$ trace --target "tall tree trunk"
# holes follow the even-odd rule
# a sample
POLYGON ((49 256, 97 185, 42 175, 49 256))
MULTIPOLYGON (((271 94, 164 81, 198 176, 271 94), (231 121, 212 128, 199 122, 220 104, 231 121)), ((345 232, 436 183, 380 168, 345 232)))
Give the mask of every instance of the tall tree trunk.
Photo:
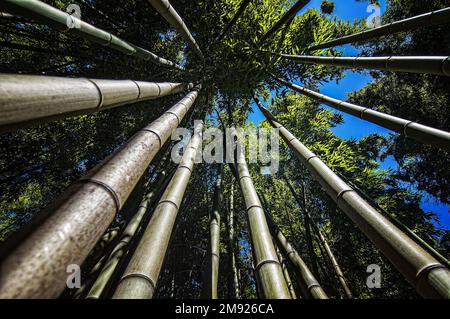
POLYGON ((153 297, 161 268, 164 260, 178 212, 182 202, 185 191, 189 181, 196 157, 202 142, 201 137, 203 124, 199 121, 194 128, 194 134, 186 149, 178 168, 165 191, 129 263, 119 283, 113 296, 116 299, 148 299, 153 297))
POLYGON ((222 184, 223 164, 220 164, 218 171, 216 185, 215 183, 213 204, 210 215, 210 237, 208 250, 209 260, 207 257, 206 263, 207 263, 204 277, 205 279, 202 295, 205 298, 214 299, 218 298, 217 290, 218 286, 219 266, 220 256, 220 228, 221 224, 220 210, 222 199, 222 184))

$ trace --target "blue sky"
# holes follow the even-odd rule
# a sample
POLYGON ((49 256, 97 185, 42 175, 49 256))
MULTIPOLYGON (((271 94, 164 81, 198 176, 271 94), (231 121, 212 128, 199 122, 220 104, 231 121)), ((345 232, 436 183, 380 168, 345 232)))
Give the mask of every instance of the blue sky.
MULTIPOLYGON (((325 83, 320 86, 321 93, 343 100, 347 99, 347 93, 363 88, 368 83, 372 80, 372 77, 366 73, 357 73, 350 70, 345 72, 345 77, 337 83, 335 82, 325 83)), ((333 132, 340 137, 347 139, 353 138, 358 139, 372 133, 387 134, 391 131, 379 126, 344 113, 334 110, 334 111, 343 115, 344 123, 333 129, 333 132)), ((356 19, 364 19, 370 16, 372 12, 367 12, 368 2, 357 2, 353 0, 340 0, 335 2, 336 6, 333 14, 345 21, 353 21, 356 19)), ((428 196, 424 196, 421 206, 425 211, 431 211, 437 214, 440 218, 442 227, 450 229, 450 206, 438 202, 434 199, 428 196)), ((249 120, 256 124, 260 122, 264 117, 254 104, 253 106, 254 113, 250 114, 249 120)), ((388 157, 385 161, 380 163, 382 168, 389 168, 394 169, 399 166, 396 161, 388 157)), ((344 50, 344 56, 353 56, 359 52, 350 45, 339 47, 344 50)), ((316 8, 320 10, 320 5, 323 0, 312 0, 305 8, 316 8)), ((386 8, 386 0, 380 0, 382 14, 386 8)), ((323 105, 324 109, 329 107, 323 105)))

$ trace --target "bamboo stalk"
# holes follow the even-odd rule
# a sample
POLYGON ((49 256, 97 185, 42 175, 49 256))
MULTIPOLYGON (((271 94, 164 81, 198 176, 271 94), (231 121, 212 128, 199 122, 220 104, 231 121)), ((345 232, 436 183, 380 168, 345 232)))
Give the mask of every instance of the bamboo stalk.
POLYGON ((264 194, 261 193, 261 197, 264 203, 266 208, 264 211, 269 227, 271 234, 276 241, 278 245, 283 251, 285 255, 292 264, 301 289, 304 297, 316 299, 329 299, 317 280, 294 247, 290 243, 275 223, 269 213, 269 206, 264 194))
POLYGON ((97 299, 105 295, 105 290, 110 283, 111 279, 129 251, 131 243, 135 238, 140 228, 142 228, 147 215, 149 214, 149 210, 152 206, 159 193, 162 193, 170 180, 170 176, 163 170, 158 180, 152 187, 154 190, 145 195, 144 199, 142 200, 136 213, 132 218, 120 236, 120 240, 109 255, 102 268, 97 278, 90 289, 86 297, 89 299, 97 299))
POLYGON ((2 261, 2 271, 0 275, 0 298, 55 298, 64 290, 67 277, 66 266, 73 264, 81 264, 117 214, 154 157, 169 138, 173 131, 191 108, 198 94, 198 89, 195 89, 156 120, 152 123, 139 131, 120 149, 91 171, 69 189, 52 208, 48 208, 51 213, 48 218, 2 261))
POLYGON ((72 33, 88 40, 110 48, 128 55, 133 56, 162 65, 175 68, 180 70, 184 70, 184 68, 168 60, 162 58, 144 49, 131 44, 106 31, 102 30, 79 19, 42 2, 37 0, 2 0, 0 3, 0 9, 4 10, 15 15, 31 19, 51 26, 61 31, 72 33))
POLYGON ((205 274, 205 280, 202 295, 204 298, 213 299, 218 299, 218 290, 217 292, 218 284, 219 269, 220 253, 220 228, 221 224, 220 207, 222 200, 222 184, 223 164, 221 164, 218 171, 217 179, 214 190, 214 196, 212 209, 210 215, 210 232, 209 249, 208 251, 210 259, 205 262, 207 262, 205 274))
POLYGON ((392 35, 396 33, 414 30, 420 28, 448 23, 450 20, 450 7, 430 12, 380 26, 373 29, 367 30, 335 39, 322 43, 313 45, 307 48, 306 51, 318 50, 342 45, 360 42, 388 35, 392 35))
POLYGON ((279 260, 279 261, 282 267, 284 277, 288 286, 289 291, 292 299, 297 299, 297 296, 294 288, 293 283, 290 276, 287 264, 287 261, 283 256, 280 250, 277 246, 275 243, 277 253, 279 260))
POLYGON ((203 54, 191 33, 182 19, 177 12, 173 7, 168 0, 148 0, 153 7, 164 17, 166 21, 176 29, 186 41, 203 60, 204 58, 203 54))
POLYGON ((352 293, 348 286, 347 281, 341 269, 339 264, 332 251, 325 237, 309 213, 306 209, 306 200, 301 200, 287 177, 283 175, 284 179, 296 201, 298 205, 302 210, 305 216, 307 216, 313 228, 320 240, 325 249, 325 251, 332 264, 333 268, 344 291, 348 299, 352 299, 353 297, 352 293))
POLYGON ((298 0, 292 7, 292 8, 285 13, 272 27, 269 31, 266 32, 260 40, 258 46, 259 47, 269 38, 273 35, 285 24, 293 18, 294 18, 296 14, 310 2, 310 0, 298 0))
POLYGON ((338 110, 386 128, 410 138, 411 138, 423 143, 437 146, 450 151, 450 133, 442 130, 437 129, 414 122, 380 112, 364 107, 333 98, 294 84, 288 82, 272 75, 274 79, 297 92, 298 92, 338 110))
POLYGON ((259 288, 265 299, 292 299, 289 291, 272 240, 263 209, 253 184, 242 149, 238 147, 237 161, 237 178, 240 185, 246 207, 252 245, 252 252, 254 257, 255 271, 259 288))
POLYGON ((178 212, 193 169, 196 156, 202 143, 202 129, 203 125, 200 120, 194 128, 194 134, 186 149, 178 168, 165 191, 157 207, 154 212, 150 221, 119 283, 113 296, 114 299, 149 299, 153 297, 161 268, 164 260, 178 212))
POLYGON ((124 105, 158 98, 192 89, 193 84, 175 83, 165 82, 161 83, 125 80, 110 80, 56 77, 47 76, 0 74, 0 131, 12 130, 26 126, 76 115, 93 113, 124 105))
POLYGON ((362 198, 349 186, 333 172, 313 153, 275 119, 268 110, 263 107, 259 100, 255 99, 260 109, 274 128, 278 128, 283 139, 294 152, 339 207, 366 235, 394 265, 423 297, 432 298, 450 298, 450 271, 425 250, 399 229, 362 198))
POLYGON ((450 76, 450 56, 395 56, 373 57, 347 57, 313 56, 302 56, 274 53, 270 54, 281 56, 280 57, 302 63, 334 66, 355 69, 364 69, 388 71, 438 75, 443 76, 450 76))
POLYGON ((230 261, 230 267, 232 271, 232 277, 230 278, 233 295, 234 299, 239 299, 240 295, 238 275, 235 250, 236 246, 236 241, 234 229, 234 184, 235 183, 231 182, 230 191, 230 196, 228 216, 228 250, 230 261))

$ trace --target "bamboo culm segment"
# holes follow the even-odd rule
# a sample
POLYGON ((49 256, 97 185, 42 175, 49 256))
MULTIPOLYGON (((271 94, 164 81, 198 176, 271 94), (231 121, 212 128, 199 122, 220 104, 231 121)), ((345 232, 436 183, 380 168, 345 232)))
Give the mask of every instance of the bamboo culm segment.
POLYGON ((210 235, 208 255, 206 262, 207 264, 204 278, 205 280, 202 292, 203 297, 209 299, 218 299, 218 293, 219 266, 220 256, 220 231, 221 223, 220 208, 222 200, 222 184, 223 164, 221 164, 218 170, 218 175, 214 189, 212 209, 210 215, 210 235))
MULTIPOLYGON (((279 228, 278 228, 267 210, 264 211, 271 234, 292 265, 300 287, 304 297, 312 299, 328 299, 328 297, 315 277, 294 247, 289 242, 279 228)), ((265 198, 264 194, 262 194, 262 198, 265 203, 267 208, 268 204, 265 198)))
POLYGON ((372 29, 349 35, 319 44, 313 45, 305 49, 308 51, 318 50, 337 46, 365 41, 383 36, 390 35, 400 32, 415 30, 416 29, 430 26, 448 23, 450 20, 450 7, 430 12, 391 23, 372 29))
POLYGON ((317 56, 300 56, 274 53, 275 55, 279 55, 283 58, 303 63, 312 64, 317 64, 341 67, 357 69, 364 69, 388 71, 413 73, 426 74, 431 74, 443 76, 450 76, 450 56, 396 56, 374 57, 339 57, 317 56))
POLYGON ((203 54, 191 33, 182 19, 173 7, 168 0, 148 0, 153 7, 164 17, 164 19, 176 29, 186 41, 202 59, 204 58, 203 54))
POLYGON ((184 196, 185 191, 189 181, 197 155, 202 144, 202 130, 203 126, 202 122, 198 122, 194 129, 194 134, 186 149, 181 161, 175 173, 161 198, 143 235, 119 283, 113 296, 114 299, 149 299, 153 297, 161 268, 164 260, 178 212, 184 196))
POLYGON ((116 271, 126 255, 128 254, 130 245, 141 227, 149 212, 149 209, 154 201, 155 201, 160 188, 164 189, 169 181, 169 177, 164 170, 157 181, 152 187, 155 190, 148 193, 141 202, 137 211, 128 224, 120 236, 120 240, 109 255, 102 268, 97 278, 93 284, 86 297, 89 299, 98 299, 103 296, 107 287, 116 271))
POLYGON ((0 74, 0 131, 10 130, 34 124, 62 118, 73 115, 88 114, 124 105, 158 98, 192 89, 193 84, 174 83, 164 82, 160 83, 126 80, 112 80, 54 77, 48 76, 0 74))
POLYGON ((165 66, 175 68, 180 70, 184 70, 184 68, 168 60, 161 58, 149 51, 129 43, 110 33, 85 22, 80 19, 37 0, 2 0, 0 3, 0 9, 7 11, 13 14, 35 20, 46 24, 61 31, 71 33, 106 47, 110 48, 128 55, 133 56, 165 66))
POLYGON ((237 155, 237 176, 244 198, 251 238, 254 261, 254 270, 257 277, 258 288, 266 299, 291 299, 291 296, 274 246, 262 206, 255 189, 245 160, 245 156, 241 150, 237 155))
POLYGON ((296 14, 310 2, 310 0, 298 0, 292 7, 292 8, 285 13, 280 19, 280 20, 275 23, 270 30, 266 32, 259 42, 259 46, 278 31, 278 30, 290 20, 295 17, 296 14))
POLYGON ((277 81, 294 90, 309 97, 336 109, 354 116, 381 126, 425 144, 434 145, 450 151, 450 133, 442 130, 437 129, 414 122, 380 112, 364 107, 333 98, 286 81, 278 78, 272 75, 277 81))
POLYGON ((84 260, 121 208, 154 157, 171 135, 173 131, 191 108, 198 94, 198 89, 195 89, 156 120, 136 133, 125 145, 69 188, 53 208, 49 217, 2 262, 2 271, 0 275, 0 298, 56 298, 65 288, 68 275, 66 271, 67 266, 73 264, 81 265, 84 260))
POLYGON ((261 103, 257 101, 259 107, 272 126, 279 129, 283 139, 312 174, 338 206, 366 235, 394 265, 422 296, 428 298, 450 298, 450 271, 420 246, 372 207, 354 190, 341 179, 291 133, 279 123, 261 103))

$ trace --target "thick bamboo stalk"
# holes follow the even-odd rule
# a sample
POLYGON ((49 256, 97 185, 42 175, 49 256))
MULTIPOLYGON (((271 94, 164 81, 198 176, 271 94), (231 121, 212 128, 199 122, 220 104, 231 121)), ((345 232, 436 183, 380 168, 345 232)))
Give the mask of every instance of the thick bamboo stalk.
POLYGON ((311 1, 309 0, 298 0, 292 7, 292 8, 285 13, 272 27, 269 31, 266 32, 260 40, 259 43, 258 47, 262 45, 265 41, 273 35, 284 25, 290 20, 303 8, 311 1))
POLYGON ((264 211, 271 234, 280 248, 281 248, 293 266, 300 288, 304 297, 316 299, 329 299, 317 280, 294 247, 290 243, 275 223, 269 213, 268 203, 263 193, 261 197, 266 207, 264 211))
POLYGON ((381 126, 408 137, 423 143, 437 146, 450 151, 450 133, 442 130, 437 129, 414 122, 380 112, 364 107, 333 98, 322 94, 297 85, 295 85, 272 75, 277 81, 298 92, 327 105, 341 111, 381 126))
POLYGON ((182 19, 174 8, 168 0, 148 0, 153 7, 164 17, 166 21, 176 29, 186 41, 202 59, 204 58, 203 54, 191 33, 182 19))
POLYGON ((225 27, 223 31, 216 41, 220 42, 228 32, 236 23, 243 14, 248 6, 252 1, 253 0, 243 0, 238 10, 234 16, 228 23, 225 27))
POLYGON ((237 155, 237 178, 241 188, 246 208, 252 244, 252 252, 254 257, 255 273, 257 278, 258 286, 265 299, 292 299, 289 291, 272 240, 263 209, 255 189, 242 150, 237 155))
POLYGON ((142 228, 147 215, 149 214, 149 210, 153 203, 157 198, 158 194, 164 190, 170 180, 169 175, 164 170, 160 175, 157 182, 152 186, 153 190, 146 194, 143 200, 142 200, 136 213, 132 218, 122 233, 119 241, 110 254, 102 267, 100 272, 97 278, 93 284, 86 297, 89 299, 97 299, 105 295, 105 290, 109 284, 113 276, 126 255, 128 255, 131 242, 134 240, 138 230, 142 228))
POLYGON ((218 299, 218 282, 219 272, 220 250, 220 230, 221 224, 220 207, 222 200, 222 184, 223 164, 221 164, 218 171, 218 175, 214 190, 213 204, 210 216, 210 237, 208 251, 209 259, 206 260, 205 280, 202 294, 204 298, 213 299, 218 299))
POLYGON ((273 127, 278 128, 282 137, 289 146, 339 207, 366 235, 394 265, 422 296, 429 298, 450 298, 450 271, 420 246, 382 215, 362 198, 349 186, 332 171, 313 153, 275 119, 266 108, 257 100, 258 106, 273 127))
POLYGON ((438 75, 443 76, 450 76, 450 56, 395 56, 373 57, 341 57, 319 56, 302 56, 274 53, 272 54, 281 56, 282 58, 291 60, 302 63, 326 65, 340 67, 356 69, 364 69, 388 71, 438 75))
POLYGON ((376 28, 363 31, 353 34, 345 36, 322 43, 313 45, 305 49, 308 51, 318 50, 342 45, 360 42, 388 35, 392 35, 399 32, 409 31, 425 27, 448 23, 450 20, 450 8, 446 8, 426 13, 377 27, 376 28))
POLYGON ((164 82, 160 83, 126 80, 112 80, 54 77, 47 76, 0 74, 0 131, 4 131, 62 118, 73 115, 87 114, 105 110, 132 103, 154 99, 172 94, 179 93, 192 88, 193 84, 174 83, 164 82))
POLYGON ((113 296, 114 299, 149 299, 153 297, 161 268, 164 260, 178 212, 195 163, 196 156, 202 144, 202 122, 198 122, 194 129, 194 134, 186 149, 181 161, 174 175, 161 198, 143 235, 119 283, 113 296))
POLYGON ((133 56, 162 65, 175 68, 180 70, 184 70, 184 68, 168 60, 162 58, 144 49, 131 44, 106 31, 98 28, 85 22, 80 19, 37 0, 2 0, 0 3, 0 9, 16 15, 35 20, 42 23, 47 24, 61 31, 72 33, 88 40, 110 48, 128 55, 133 56))
POLYGON ((375 208, 387 217, 399 228, 406 233, 411 236, 413 240, 417 241, 419 245, 421 245, 428 250, 428 252, 434 256, 438 260, 448 268, 450 269, 450 261, 429 244, 393 215, 384 209, 375 201, 369 197, 369 195, 362 190, 356 185, 347 179, 342 174, 338 173, 338 176, 342 178, 345 181, 353 188, 358 192, 358 194, 371 204, 375 208))
POLYGON ((191 108, 198 94, 197 88, 152 123, 139 131, 120 149, 91 171, 75 184, 64 194, 53 208, 48 209, 52 212, 45 221, 2 261, 0 277, 0 298, 56 298, 64 289, 67 276, 66 267, 71 264, 81 264, 117 214, 154 157, 171 135, 173 131, 191 108))

